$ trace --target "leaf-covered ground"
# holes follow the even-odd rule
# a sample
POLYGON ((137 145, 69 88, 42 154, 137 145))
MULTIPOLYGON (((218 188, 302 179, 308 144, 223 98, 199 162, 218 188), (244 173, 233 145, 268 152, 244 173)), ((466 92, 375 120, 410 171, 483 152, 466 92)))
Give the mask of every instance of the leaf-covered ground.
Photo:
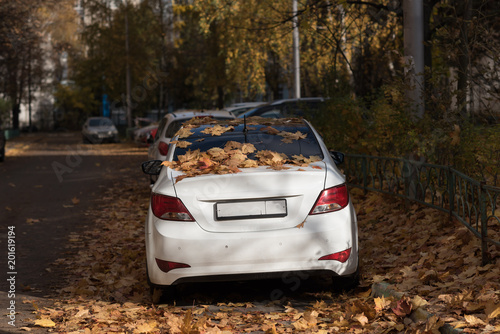
POLYGON ((491 247, 493 262, 489 265, 481 267, 479 242, 467 230, 457 223, 448 221, 448 217, 433 210, 415 205, 406 208, 404 202, 372 193, 365 196, 356 188, 351 191, 359 216, 362 279, 359 287, 347 293, 330 292, 327 285, 304 276, 284 282, 269 281, 249 283, 192 285, 182 289, 178 304, 152 306, 146 281, 143 226, 148 204, 149 190, 146 179, 122 178, 103 198, 103 205, 90 213, 95 218, 95 228, 82 235, 72 234, 68 239, 78 255, 59 259, 56 265, 66 268, 69 274, 67 287, 63 288, 51 307, 38 308, 33 326, 45 327, 50 331, 66 333, 290 333, 295 332, 318 333, 346 332, 353 333, 438 333, 437 329, 446 322, 469 333, 491 333, 500 331, 500 252, 491 247), (371 284, 382 281, 388 282, 408 296, 398 300, 371 297, 371 284), (424 309, 435 315, 428 319, 415 322, 407 315, 418 308, 424 309))

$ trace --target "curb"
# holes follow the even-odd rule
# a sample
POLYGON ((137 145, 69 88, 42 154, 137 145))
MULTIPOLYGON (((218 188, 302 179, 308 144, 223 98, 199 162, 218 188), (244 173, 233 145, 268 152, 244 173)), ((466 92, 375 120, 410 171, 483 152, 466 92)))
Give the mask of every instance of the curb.
MULTIPOLYGON (((401 299, 405 294, 405 293, 394 290, 391 285, 385 282, 381 282, 377 283, 372 283, 372 297, 392 297, 396 299, 401 299)), ((430 318, 433 314, 430 313, 420 308, 419 308, 411 312, 409 316, 414 322, 421 320, 430 318)), ((465 332, 461 329, 457 329, 448 324, 446 324, 439 328, 440 333, 445 334, 462 334, 465 332)))

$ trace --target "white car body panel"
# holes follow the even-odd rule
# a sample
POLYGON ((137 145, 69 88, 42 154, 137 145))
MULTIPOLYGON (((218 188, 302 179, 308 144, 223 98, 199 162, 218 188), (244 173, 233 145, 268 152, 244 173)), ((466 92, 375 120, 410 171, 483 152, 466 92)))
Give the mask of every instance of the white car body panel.
POLYGON ((353 256, 343 264, 337 261, 317 261, 322 256, 352 248, 352 254, 358 254, 357 236, 352 231, 357 231, 357 223, 351 204, 342 210, 321 215, 308 216, 302 228, 292 228, 276 231, 234 233, 213 233, 203 230, 194 222, 180 222, 166 221, 154 218, 147 223, 152 232, 146 236, 154 247, 148 256, 150 282, 161 285, 171 285, 182 279, 204 276, 269 273, 276 272, 330 270, 339 275, 354 274, 358 265, 357 257, 353 256), (166 260, 190 264, 190 268, 176 269, 164 274, 156 265, 153 254, 162 254, 166 260))
MULTIPOLYGON (((354 275, 358 268, 358 247, 357 218, 351 202, 341 210, 313 215, 309 214, 320 194, 325 189, 345 184, 345 178, 333 161, 325 145, 319 140, 324 159, 304 167, 290 166, 284 170, 272 170, 263 165, 256 168, 241 168, 241 173, 220 175, 208 174, 185 178, 178 182, 174 179, 184 173, 164 167, 152 189, 154 193, 180 198, 195 221, 174 221, 160 219, 153 215, 150 207, 146 221, 146 249, 149 281, 156 286, 165 286, 200 280, 237 275, 253 275, 299 271, 329 271, 334 275, 354 275), (268 201, 272 202, 286 199, 287 212, 285 217, 261 217, 226 219, 222 220, 216 218, 216 204, 237 202, 239 206, 246 201, 257 202, 268 201), (156 263, 156 259, 188 264, 190 268, 178 268, 164 273, 156 263), (318 260, 323 256, 343 251, 351 248, 351 255, 344 263, 334 260, 318 260)), ((173 144, 166 160, 172 160, 174 147, 173 144)), ((242 208, 246 212, 255 212, 248 208, 242 208)), ((312 129, 317 138, 321 137, 312 129)))
MULTIPOLYGON (((187 178, 176 184, 175 189, 177 195, 188 209, 195 220, 204 230, 212 232, 242 232, 270 230, 294 227, 302 222, 306 217, 324 186, 325 178, 325 169, 314 169, 308 166, 306 171, 296 171, 300 168, 295 167, 291 170, 279 171, 271 170, 264 167, 241 169, 242 173, 221 175, 202 175, 195 178, 187 178), (250 200, 264 200, 267 199, 286 199, 288 212, 287 217, 268 219, 240 219, 236 221, 215 221, 214 205, 218 202, 238 202, 250 200)), ((321 161, 319 164, 324 165, 321 161)))

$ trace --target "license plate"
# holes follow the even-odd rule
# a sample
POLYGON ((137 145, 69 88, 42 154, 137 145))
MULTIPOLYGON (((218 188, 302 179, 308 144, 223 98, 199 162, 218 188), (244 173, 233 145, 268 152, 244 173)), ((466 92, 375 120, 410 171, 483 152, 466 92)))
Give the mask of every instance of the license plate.
POLYGON ((283 217, 287 215, 287 211, 286 200, 272 200, 254 201, 232 202, 216 203, 216 218, 220 220, 237 219, 269 218, 274 217, 283 217))

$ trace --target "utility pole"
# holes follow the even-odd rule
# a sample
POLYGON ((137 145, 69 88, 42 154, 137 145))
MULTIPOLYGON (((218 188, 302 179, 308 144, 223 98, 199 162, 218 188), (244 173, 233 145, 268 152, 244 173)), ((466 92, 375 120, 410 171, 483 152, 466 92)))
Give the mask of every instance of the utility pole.
POLYGON ((300 89, 300 66, 299 43, 299 38, 298 15, 298 9, 297 0, 293 0, 292 9, 292 16, 293 14, 292 20, 293 32, 292 30, 293 38, 293 60, 294 82, 294 98, 301 98, 300 89))
POLYGON ((127 124, 128 128, 132 128, 132 116, 131 95, 131 83, 130 70, 129 47, 129 35, 128 12, 128 1, 126 1, 125 6, 125 41, 126 63, 126 110, 127 124))
POLYGON ((406 94, 411 102, 411 108, 417 118, 423 118, 425 108, 423 95, 424 89, 424 31, 423 24, 424 20, 423 13, 423 0, 403 0, 404 29, 404 47, 405 73, 409 81, 409 87, 406 94))

